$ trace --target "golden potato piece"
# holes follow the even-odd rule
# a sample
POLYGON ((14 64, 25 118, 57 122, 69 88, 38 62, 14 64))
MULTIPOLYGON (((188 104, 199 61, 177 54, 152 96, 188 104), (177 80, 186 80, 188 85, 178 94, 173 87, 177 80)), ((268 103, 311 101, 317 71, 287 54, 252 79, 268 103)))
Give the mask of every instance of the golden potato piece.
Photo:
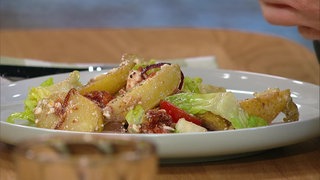
POLYGON ((147 79, 140 84, 136 86, 129 91, 123 95, 117 97, 108 103, 104 110, 104 114, 108 121, 124 121, 126 113, 133 108, 138 104, 142 106, 145 111, 149 110, 159 104, 160 100, 172 94, 178 87, 180 83, 181 79, 181 73, 179 65, 175 64, 173 65, 163 65, 159 71, 152 77, 147 79))
POLYGON ((35 122, 36 126, 42 128, 55 129, 58 124, 60 121, 60 117, 56 112, 60 111, 62 107, 63 102, 67 93, 68 92, 60 92, 62 93, 57 93, 53 94, 47 98, 45 98, 39 101, 37 106, 34 111, 35 118, 35 122))
POLYGON ((282 112, 284 113, 286 117, 284 118, 283 119, 284 122, 298 121, 299 119, 299 114, 297 106, 292 100, 291 96, 290 98, 291 99, 287 102, 286 107, 282 112))
POLYGON ((37 127, 53 129, 88 132, 98 132, 102 131, 103 127, 103 122, 104 118, 101 110, 98 105, 81 95, 75 89, 71 89, 67 94, 65 93, 54 94, 47 99, 43 99, 36 108, 35 111, 36 125, 37 127))
POLYGON ((216 115, 210 112, 206 112, 202 114, 197 114, 196 116, 200 118, 201 118, 202 122, 202 126, 212 131, 223 130, 233 129, 233 128, 230 122, 227 120, 218 115, 216 115))
POLYGON ((299 118, 299 114, 298 109, 296 105, 292 100, 291 96, 290 95, 291 93, 289 89, 288 89, 281 91, 278 89, 269 89, 261 93, 257 93, 253 95, 256 96, 253 98, 240 101, 240 106, 250 115, 252 115, 260 117, 267 121, 269 123, 270 123, 277 117, 280 112, 284 112, 286 116, 284 119, 285 122, 292 121, 297 121, 299 118))
POLYGON ((118 68, 115 68, 111 70, 107 73, 106 74, 102 74, 92 79, 84 86, 79 90, 80 94, 82 94, 83 95, 92 91, 106 91, 110 93, 110 94, 114 94, 116 93, 122 88, 126 85, 127 78, 131 69, 133 68, 136 63, 134 61, 135 56, 125 56, 124 60, 120 65, 118 68))

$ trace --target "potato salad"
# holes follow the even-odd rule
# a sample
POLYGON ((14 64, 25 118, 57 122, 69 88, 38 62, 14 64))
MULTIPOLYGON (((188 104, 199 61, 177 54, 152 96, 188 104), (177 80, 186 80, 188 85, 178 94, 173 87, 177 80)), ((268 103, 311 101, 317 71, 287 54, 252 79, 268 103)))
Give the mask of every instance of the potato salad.
POLYGON ((24 111, 11 114, 6 121, 16 124, 16 120, 26 120, 32 126, 51 129, 87 132, 142 133, 179 133, 198 132, 230 130, 270 125, 280 113, 284 114, 283 123, 300 120, 297 105, 292 101, 290 89, 283 90, 273 87, 261 92, 254 93, 252 97, 247 99, 237 99, 235 94, 226 90, 226 88, 204 83, 201 77, 189 77, 184 75, 179 65, 165 62, 157 62, 153 60, 145 61, 134 55, 124 55, 119 66, 93 78, 85 84, 80 83, 80 73, 76 71, 71 72, 68 78, 60 82, 53 82, 53 78, 49 78, 37 87, 31 87, 25 100, 24 111))

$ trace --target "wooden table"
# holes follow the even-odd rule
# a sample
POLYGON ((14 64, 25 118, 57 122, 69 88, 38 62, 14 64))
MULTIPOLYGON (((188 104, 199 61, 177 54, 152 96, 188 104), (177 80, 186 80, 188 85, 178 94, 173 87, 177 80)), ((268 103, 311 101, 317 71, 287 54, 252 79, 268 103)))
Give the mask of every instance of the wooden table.
MULTIPOLYGON (((176 29, 65 29, 31 30, 0 30, 1 50, 1 56, 5 56, 37 59, 60 62, 87 62, 97 63, 101 62, 118 63, 122 53, 134 53, 146 58, 164 59, 212 55, 216 56, 219 67, 224 69, 241 70, 263 73, 281 76, 312 83, 319 84, 319 65, 314 54, 305 48, 291 41, 277 37, 266 35, 219 29, 189 29, 176 29)), ((171 165, 161 165, 156 179, 235 179, 239 178, 248 179, 320 179, 320 137, 297 144, 265 151, 256 155, 236 159, 221 161, 202 163, 171 165)), ((10 149, 0 142, 0 179, 14 176, 12 161, 10 157, 10 149)))

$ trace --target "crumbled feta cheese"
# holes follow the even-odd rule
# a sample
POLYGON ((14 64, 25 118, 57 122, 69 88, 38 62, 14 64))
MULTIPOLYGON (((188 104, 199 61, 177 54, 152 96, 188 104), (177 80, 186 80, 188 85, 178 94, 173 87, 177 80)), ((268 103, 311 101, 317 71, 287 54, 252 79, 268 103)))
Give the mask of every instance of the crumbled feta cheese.
POLYGON ((173 131, 171 132, 175 131, 175 129, 169 126, 164 125, 163 128, 164 129, 168 131, 173 131))
POLYGON ((55 108, 61 108, 62 106, 62 104, 60 102, 56 102, 54 105, 55 108))
POLYGON ((104 116, 108 119, 110 119, 111 115, 111 113, 112 109, 108 106, 106 106, 103 110, 103 116, 104 116))
POLYGON ((141 125, 133 124, 132 123, 130 130, 131 133, 139 133, 141 128, 141 125))
POLYGON ((128 90, 134 87, 143 80, 142 76, 140 71, 134 70, 128 75, 126 87, 127 91, 128 90))
POLYGON ((50 107, 48 112, 47 113, 47 114, 51 114, 55 112, 55 109, 52 107, 50 107))
POLYGON ((40 107, 36 107, 34 111, 34 114, 40 114, 42 112, 42 108, 40 107))

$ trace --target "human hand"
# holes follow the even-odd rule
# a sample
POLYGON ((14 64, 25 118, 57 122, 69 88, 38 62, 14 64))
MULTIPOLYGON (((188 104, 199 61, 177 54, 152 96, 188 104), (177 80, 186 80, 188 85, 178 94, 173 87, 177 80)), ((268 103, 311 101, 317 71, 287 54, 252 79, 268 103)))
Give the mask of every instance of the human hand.
POLYGON ((300 33, 304 38, 314 40, 320 40, 320 0, 259 0, 262 10, 263 14, 265 18, 269 23, 277 25, 292 26, 297 26, 300 33))

